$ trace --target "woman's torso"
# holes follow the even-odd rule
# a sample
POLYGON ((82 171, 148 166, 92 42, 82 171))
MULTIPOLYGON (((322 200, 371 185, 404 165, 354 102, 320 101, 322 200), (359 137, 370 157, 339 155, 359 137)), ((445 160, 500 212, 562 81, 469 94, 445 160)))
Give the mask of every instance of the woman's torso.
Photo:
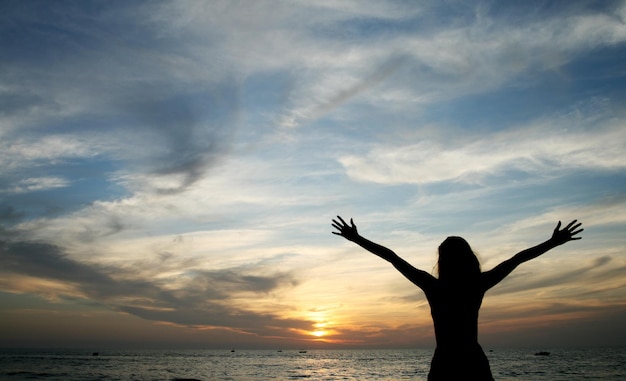
POLYGON ((473 347, 477 342, 477 332, 479 311, 485 291, 477 281, 473 284, 463 283, 447 284, 438 280, 431 289, 425 290, 430 306, 435 330, 435 334, 438 348, 443 349, 450 347, 458 348, 473 347))

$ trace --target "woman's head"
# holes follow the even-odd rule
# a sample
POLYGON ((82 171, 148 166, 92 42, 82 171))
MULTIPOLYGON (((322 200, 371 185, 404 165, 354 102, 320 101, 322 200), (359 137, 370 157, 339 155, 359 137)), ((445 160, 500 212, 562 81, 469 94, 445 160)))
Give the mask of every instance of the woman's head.
POLYGON ((466 240, 460 237, 452 236, 445 239, 439 247, 438 271, 439 279, 453 281, 458 281, 469 280, 479 275, 481 271, 479 261, 466 240))

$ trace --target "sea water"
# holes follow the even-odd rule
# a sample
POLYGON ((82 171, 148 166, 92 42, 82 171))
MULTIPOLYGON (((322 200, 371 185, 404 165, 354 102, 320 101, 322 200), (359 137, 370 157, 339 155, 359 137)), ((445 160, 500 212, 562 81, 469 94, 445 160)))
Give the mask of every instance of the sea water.
MULTIPOLYGON (((182 379, 238 381, 262 380, 426 380, 433 351, 424 349, 406 350, 245 350, 101 350, 96 353, 85 350, 20 350, 0 350, 0 380, 60 380, 64 381, 109 380, 170 380, 182 379)), ((537 356, 532 350, 516 349, 494 349, 486 352, 496 381, 562 381, 601 380, 626 381, 626 348, 572 348, 566 349, 551 349, 549 356, 537 356)))

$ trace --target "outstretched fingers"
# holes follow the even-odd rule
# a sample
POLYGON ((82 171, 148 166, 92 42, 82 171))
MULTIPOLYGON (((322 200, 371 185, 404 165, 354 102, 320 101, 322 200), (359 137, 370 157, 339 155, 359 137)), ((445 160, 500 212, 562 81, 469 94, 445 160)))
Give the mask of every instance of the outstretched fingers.
POLYGON ((561 229, 561 221, 558 221, 557 225, 554 230, 553 234, 551 238, 556 245, 560 245, 573 240, 579 240, 583 238, 579 236, 576 236, 584 230, 581 228, 582 224, 576 220, 572 220, 574 221, 569 222, 566 226, 561 229))
POLYGON ((338 232, 331 232, 334 234, 338 235, 342 235, 344 229, 348 226, 344 220, 339 216, 336 217, 340 220, 338 221, 334 219, 332 221, 332 225, 336 230, 337 228, 338 232))
POLYGON ((347 226, 346 222, 339 216, 336 217, 340 220, 338 221, 332 218, 332 225, 337 228, 340 229, 347 226))
POLYGON ((358 236, 357 228, 352 218, 350 220, 350 224, 346 223, 346 222, 341 216, 337 216, 337 219, 332 219, 332 226, 338 231, 332 232, 332 233, 343 237, 351 241, 357 240, 358 236))
MULTIPOLYGON (((563 228, 562 232, 566 233, 569 238, 569 240, 579 240, 583 237, 574 237, 578 234, 585 230, 581 228, 582 224, 576 220, 573 220, 567 225, 563 228)), ((557 226, 557 231, 560 224, 560 220, 557 226)))
POLYGON ((332 234, 341 235, 340 233, 341 231, 341 226, 333 220, 332 226, 336 229, 338 230, 338 232, 334 231, 333 230, 332 234))
POLYGON ((580 228, 582 224, 583 223, 575 223, 578 221, 574 220, 568 226, 568 230, 570 234, 572 240, 578 240, 582 238, 583 237, 573 237, 576 235, 580 233, 585 230, 582 228, 580 228))

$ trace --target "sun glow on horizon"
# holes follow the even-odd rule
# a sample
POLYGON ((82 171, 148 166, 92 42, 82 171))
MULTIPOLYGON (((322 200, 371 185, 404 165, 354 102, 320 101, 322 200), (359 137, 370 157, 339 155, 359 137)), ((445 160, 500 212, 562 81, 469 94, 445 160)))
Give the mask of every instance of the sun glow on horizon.
POLYGON ((327 314, 327 310, 321 308, 310 311, 309 317, 316 322, 313 324, 314 330, 309 332, 309 334, 318 338, 322 338, 332 333, 328 328, 330 323, 329 322, 327 314))

